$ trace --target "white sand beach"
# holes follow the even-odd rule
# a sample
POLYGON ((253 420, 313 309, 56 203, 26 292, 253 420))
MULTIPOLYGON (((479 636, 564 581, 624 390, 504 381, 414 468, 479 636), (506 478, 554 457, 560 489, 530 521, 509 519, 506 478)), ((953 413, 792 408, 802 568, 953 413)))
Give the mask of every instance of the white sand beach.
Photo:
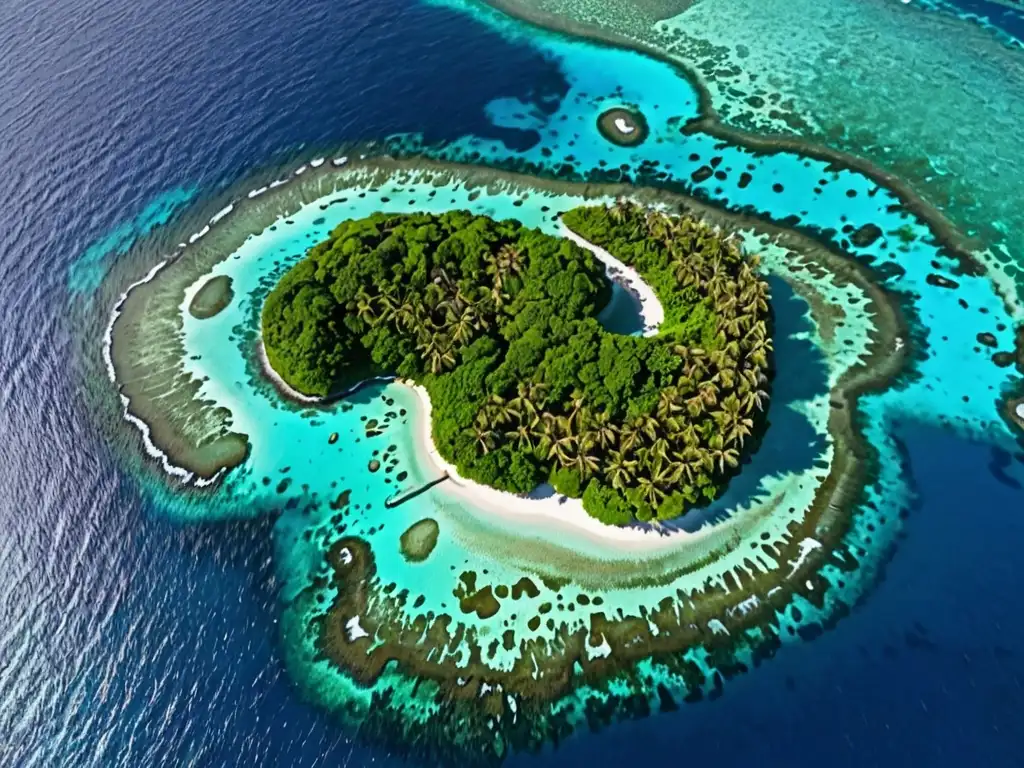
POLYGON ((617 130, 626 135, 633 133, 636 129, 635 126, 629 124, 622 118, 618 116, 613 122, 617 130))
POLYGON ((664 319, 664 310, 653 290, 642 278, 636 270, 628 266, 603 249, 598 247, 576 234, 563 224, 559 234, 589 251, 607 267, 609 277, 615 282, 621 285, 639 299, 644 327, 643 336, 655 335, 664 319))
POLYGON ((684 539, 692 541, 702 538, 712 531, 710 526, 697 532, 673 531, 669 534, 636 527, 621 527, 605 525, 587 514, 580 500, 568 498, 554 493, 552 489, 540 489, 536 495, 520 496, 488 487, 462 477, 455 467, 442 458, 433 443, 431 432, 431 403, 427 391, 421 386, 408 381, 399 381, 416 392, 420 407, 416 409, 414 429, 415 447, 421 459, 435 468, 438 475, 447 471, 449 480, 437 486, 437 491, 462 500, 481 512, 521 524, 528 524, 533 530, 581 536, 605 545, 612 545, 618 550, 648 551, 675 547, 684 539))

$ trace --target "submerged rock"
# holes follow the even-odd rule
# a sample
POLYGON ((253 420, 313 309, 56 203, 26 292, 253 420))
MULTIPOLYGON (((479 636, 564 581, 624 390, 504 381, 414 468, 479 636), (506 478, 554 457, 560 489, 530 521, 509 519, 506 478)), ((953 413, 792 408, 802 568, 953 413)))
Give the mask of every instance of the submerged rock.
POLYGON ((223 275, 218 275, 207 280, 193 297, 189 305, 189 311, 192 316, 198 319, 208 319, 218 314, 230 304, 233 299, 232 277, 223 275))
POLYGON ((400 547, 403 557, 410 562, 420 562, 426 559, 431 553, 436 545, 439 533, 439 525, 434 519, 426 518, 415 523, 406 530, 400 537, 400 547))

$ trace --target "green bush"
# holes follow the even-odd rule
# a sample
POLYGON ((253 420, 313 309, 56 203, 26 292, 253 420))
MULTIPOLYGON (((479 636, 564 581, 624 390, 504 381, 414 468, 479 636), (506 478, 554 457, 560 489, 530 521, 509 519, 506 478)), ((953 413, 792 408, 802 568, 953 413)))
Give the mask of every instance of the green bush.
POLYGON ((559 468, 551 473, 550 481, 556 492, 562 495, 572 498, 579 498, 582 494, 582 480, 580 474, 576 470, 569 468, 559 468))

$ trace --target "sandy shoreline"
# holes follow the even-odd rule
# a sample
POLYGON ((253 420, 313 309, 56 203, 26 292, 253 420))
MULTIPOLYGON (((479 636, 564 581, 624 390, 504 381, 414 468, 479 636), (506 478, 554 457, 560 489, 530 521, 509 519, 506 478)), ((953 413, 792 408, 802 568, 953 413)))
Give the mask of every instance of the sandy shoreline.
POLYGON ((257 354, 263 374, 271 381, 282 396, 294 401, 307 404, 318 404, 324 402, 324 398, 305 395, 291 387, 278 375, 269 362, 263 342, 261 337, 257 342, 257 354))
POLYGON ((640 312, 644 325, 643 336, 654 336, 664 319, 664 310, 653 290, 642 278, 636 270, 628 266, 603 249, 587 241, 563 224, 561 224, 560 235, 589 251, 605 265, 610 278, 636 297, 640 304, 640 312))
POLYGON ((673 530, 670 534, 637 527, 621 527, 605 525, 587 514, 580 500, 568 498, 551 492, 537 497, 524 497, 494 489, 466 479, 459 475, 457 469, 439 454, 433 442, 431 432, 431 419, 432 407, 428 393, 423 387, 408 381, 398 381, 416 393, 419 405, 414 414, 413 435, 418 456, 435 469, 437 476, 447 471, 449 480, 437 486, 436 491, 466 502, 474 509, 506 520, 530 526, 523 533, 542 530, 583 536, 595 542, 613 546, 620 550, 650 550, 665 549, 676 546, 684 539, 692 541, 703 538, 712 530, 710 526, 695 533, 673 530))
MULTIPOLYGON (((431 430, 432 404, 425 388, 409 380, 395 380, 416 393, 418 406, 413 415, 412 436, 418 457, 436 477, 446 472, 450 479, 436 487, 438 491, 467 503, 475 510, 518 523, 527 523, 534 529, 581 535, 598 543, 613 544, 620 550, 653 550, 669 548, 683 539, 697 540, 710 531, 710 527, 694 533, 675 530, 670 534, 637 527, 621 527, 605 525, 587 514, 580 500, 561 496, 549 488, 547 493, 541 490, 537 497, 523 497, 488 487, 462 477, 455 466, 446 461, 437 450, 433 442, 431 430)), ((263 343, 258 341, 257 350, 262 370, 283 396, 302 403, 317 404, 325 402, 324 398, 306 396, 289 386, 274 370, 267 359, 263 343)))

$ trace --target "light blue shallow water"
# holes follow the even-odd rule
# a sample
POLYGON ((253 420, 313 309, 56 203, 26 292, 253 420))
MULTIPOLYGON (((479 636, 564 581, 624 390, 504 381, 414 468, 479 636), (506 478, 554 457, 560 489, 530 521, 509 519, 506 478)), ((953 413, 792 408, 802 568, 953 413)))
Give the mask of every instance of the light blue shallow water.
MULTIPOLYGON (((676 134, 666 118, 688 115, 689 88, 665 68, 635 56, 604 51, 522 32, 515 41, 462 15, 408 4, 287 6, 270 3, 230 10, 200 2, 175 7, 143 3, 123 7, 18 5, 0 11, 0 121, 8 138, 0 154, 9 173, 0 232, 0 284, 5 332, 0 333, 1 551, 4 571, 0 726, 5 762, 14 765, 222 765, 258 763, 376 765, 395 763, 385 752, 350 743, 355 734, 299 697, 285 668, 278 624, 289 584, 297 583, 295 509, 271 522, 168 523, 183 507, 141 490, 91 418, 78 373, 67 366, 79 337, 99 340, 106 314, 78 311, 118 251, 183 205, 195 192, 222 188, 250 169, 290 156, 299 147, 419 130, 469 149, 461 134, 504 136, 513 149, 476 142, 487 161, 525 157, 551 164, 573 153, 581 167, 636 162, 642 155, 600 145, 593 127, 597 112, 621 100, 643 106, 656 130, 642 151, 682 180, 718 154, 730 178, 702 183, 712 196, 780 218, 793 213, 822 228, 875 221, 886 232, 904 223, 868 183, 842 173, 837 180, 789 156, 758 157, 676 134), (513 126, 544 129, 539 145, 531 142, 513 126), (739 191, 736 176, 753 163, 751 186, 739 191), (104 243, 79 260, 92 240, 104 243), (815 194, 818 177, 831 182, 815 194)), ((956 292, 928 286, 934 251, 920 229, 909 253, 864 252, 909 270, 890 283, 911 295, 931 348, 919 382, 867 404, 874 441, 893 455, 888 482, 916 480, 917 501, 906 522, 890 527, 899 547, 862 605, 826 636, 785 649, 761 669, 732 681, 720 700, 570 740, 560 751, 513 762, 558 765, 686 756, 729 765, 766 761, 802 765, 941 765, 981 759, 988 765, 1018 765, 1022 629, 1018 615, 1021 472, 1005 427, 995 416, 994 402, 1013 375, 990 364, 974 335, 991 331, 1006 350, 1010 332, 995 329, 1006 314, 985 280, 960 278, 956 292), (1006 447, 1005 452, 915 423, 940 417, 1006 447)), ((878 507, 893 510, 895 483, 876 495, 878 507)), ((285 457, 264 444, 266 465, 279 467, 285 457)), ((365 493, 384 494, 383 480, 365 479, 365 493)), ((334 456, 314 437, 310 459, 334 456)))

